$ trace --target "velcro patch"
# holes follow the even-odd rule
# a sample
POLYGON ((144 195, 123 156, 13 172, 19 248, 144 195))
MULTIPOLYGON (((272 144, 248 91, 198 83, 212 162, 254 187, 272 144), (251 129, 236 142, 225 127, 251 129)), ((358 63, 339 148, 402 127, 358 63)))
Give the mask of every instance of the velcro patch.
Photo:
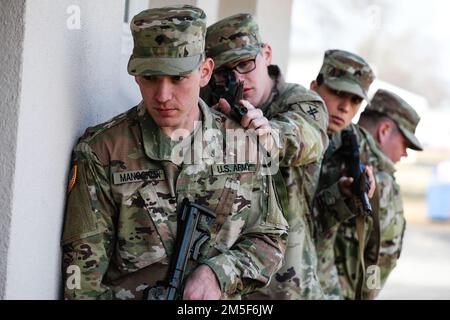
POLYGON ((305 105, 301 104, 300 106, 303 111, 316 121, 320 120, 320 113, 317 107, 307 104, 305 105))
POLYGON ((242 163, 240 164, 228 164, 216 165, 212 166, 212 171, 213 175, 221 175, 238 173, 242 173, 255 172, 256 170, 256 164, 242 163))
POLYGON ((127 183, 139 182, 149 180, 165 180, 165 175, 163 170, 153 169, 147 170, 130 171, 124 172, 117 172, 113 174, 113 182, 115 185, 127 183))

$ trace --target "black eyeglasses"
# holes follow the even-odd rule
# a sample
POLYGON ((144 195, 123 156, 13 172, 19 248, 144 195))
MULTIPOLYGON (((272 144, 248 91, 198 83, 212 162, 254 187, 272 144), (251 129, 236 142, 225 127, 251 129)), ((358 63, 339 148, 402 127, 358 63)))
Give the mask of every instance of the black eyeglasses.
POLYGON ((254 70, 256 67, 256 59, 258 55, 258 53, 253 59, 242 61, 233 67, 228 69, 234 70, 241 74, 245 74, 250 72, 254 70))
POLYGON ((229 67, 221 68, 214 72, 213 75, 214 78, 217 83, 220 83, 226 80, 229 72, 234 70, 235 71, 241 74, 245 74, 249 73, 254 70, 255 70, 256 66, 256 60, 259 53, 252 59, 246 60, 245 61, 241 61, 234 66, 233 67, 229 67))

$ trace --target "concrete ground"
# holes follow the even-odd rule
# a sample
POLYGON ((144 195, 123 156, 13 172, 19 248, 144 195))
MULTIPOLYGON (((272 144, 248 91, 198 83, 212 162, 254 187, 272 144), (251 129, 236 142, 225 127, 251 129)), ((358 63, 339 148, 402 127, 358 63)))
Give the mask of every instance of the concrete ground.
POLYGON ((424 299, 425 300, 435 300, 450 299, 450 224, 440 224, 436 223, 422 224, 410 224, 407 225, 404 239, 403 250, 397 266, 392 272, 378 298, 389 300, 393 299, 408 300, 424 299))

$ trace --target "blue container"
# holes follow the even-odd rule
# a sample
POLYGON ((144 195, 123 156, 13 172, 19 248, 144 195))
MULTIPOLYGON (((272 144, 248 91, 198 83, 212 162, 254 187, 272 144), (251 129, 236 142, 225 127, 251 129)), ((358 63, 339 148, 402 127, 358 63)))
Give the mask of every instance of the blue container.
POLYGON ((428 189, 427 197, 428 213, 428 218, 435 220, 450 220, 450 184, 446 184, 434 182, 428 189))

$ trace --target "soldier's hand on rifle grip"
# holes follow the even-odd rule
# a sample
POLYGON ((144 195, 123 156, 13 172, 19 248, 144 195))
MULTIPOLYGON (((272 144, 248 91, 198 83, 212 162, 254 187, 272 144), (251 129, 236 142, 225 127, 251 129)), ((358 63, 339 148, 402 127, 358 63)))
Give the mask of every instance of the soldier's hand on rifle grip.
MULTIPOLYGON (((259 109, 254 107, 251 103, 246 100, 240 100, 241 105, 247 108, 248 112, 243 116, 240 125, 245 129, 253 129, 256 131, 260 129, 269 130, 271 129, 268 119, 264 116, 262 111, 259 109)), ((229 104, 225 99, 221 98, 218 104, 212 108, 218 110, 226 115, 231 116, 231 108, 229 104)))
MULTIPOLYGON (((248 110, 246 114, 243 116, 240 125, 245 129, 251 129, 255 130, 260 142, 269 153, 275 145, 272 135, 272 128, 267 118, 263 114, 260 108, 255 108, 249 101, 245 100, 240 100, 240 104, 248 110)), ((217 110, 218 110, 227 115, 230 116, 231 112, 231 108, 229 104, 225 99, 221 98, 216 106, 212 107, 217 110)))
POLYGON ((267 151, 271 151, 275 144, 272 135, 272 127, 271 127, 268 119, 264 115, 261 109, 254 107, 249 101, 245 100, 240 100, 241 105, 243 105, 248 110, 246 114, 242 117, 241 125, 246 129, 250 129, 255 130, 261 144, 267 151))
POLYGON ((375 192, 376 188, 376 183, 375 178, 373 172, 373 167, 369 165, 366 165, 365 168, 365 173, 367 176, 369 187, 369 189, 367 193, 369 198, 372 198, 375 192))
MULTIPOLYGON (((353 195, 351 187, 352 184, 354 179, 352 177, 342 176, 338 181, 339 190, 344 197, 347 198, 351 197, 353 195)), ((365 166, 365 170, 364 174, 368 175, 367 176, 368 184, 368 189, 367 193, 369 198, 373 198, 372 197, 375 191, 376 187, 375 179, 373 174, 373 170, 372 166, 365 166)))
POLYGON ((271 129, 268 119, 264 115, 261 109, 254 107, 249 101, 245 100, 240 100, 241 105, 247 108, 247 112, 242 118, 241 125, 246 129, 252 129, 257 130, 261 129, 266 130, 271 129))
POLYGON ((188 278, 186 282, 183 294, 183 300, 219 300, 221 296, 221 290, 217 279, 215 274, 209 266, 205 265, 201 265, 195 269, 188 278))
POLYGON ((348 198, 352 196, 353 195, 352 191, 351 186, 354 180, 352 177, 342 176, 338 181, 339 190, 344 197, 344 198, 348 198))

